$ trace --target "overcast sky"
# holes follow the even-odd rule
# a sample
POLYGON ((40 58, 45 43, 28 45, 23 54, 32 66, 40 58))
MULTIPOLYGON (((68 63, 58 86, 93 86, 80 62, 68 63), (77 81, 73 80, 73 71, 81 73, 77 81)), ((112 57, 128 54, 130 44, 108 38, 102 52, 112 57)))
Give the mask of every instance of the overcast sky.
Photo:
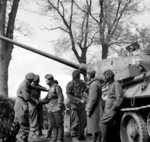
MULTIPOLYGON (((66 96, 65 91, 66 84, 72 79, 71 76, 71 71, 70 73, 71 68, 56 62, 50 59, 41 56, 37 54, 33 53, 21 48, 15 46, 15 47, 12 54, 12 60, 9 67, 9 79, 8 83, 9 91, 9 96, 12 97, 16 97, 16 91, 18 87, 18 86, 23 80, 26 73, 30 72, 34 72, 35 74, 39 74, 41 79, 41 85, 46 86, 44 78, 45 75, 49 73, 53 74, 54 76, 59 82, 63 90, 64 96, 66 96)), ((31 33, 33 34, 25 36, 21 34, 15 32, 15 36, 17 36, 17 41, 33 47, 37 49, 41 50, 54 55, 53 48, 51 41, 58 38, 58 37, 62 35, 57 31, 53 31, 49 32, 50 31, 42 30, 40 29, 41 25, 49 25, 54 24, 52 20, 50 24, 50 20, 51 18, 22 10, 20 8, 18 11, 17 18, 21 21, 23 21, 31 26, 32 28, 31 33)), ((150 23, 150 14, 146 13, 143 13, 145 14, 136 18, 140 25, 146 24, 150 23)), ((24 7, 29 10, 36 11, 37 11, 37 7, 34 2, 34 0, 30 0, 28 4, 24 7)), ((61 57, 70 60, 70 54, 73 55, 71 52, 68 56, 68 54, 65 54, 61 57)), ((43 93, 42 93, 43 98, 47 94, 43 93)), ((150 0, 146 0, 148 4, 150 4, 150 0)))

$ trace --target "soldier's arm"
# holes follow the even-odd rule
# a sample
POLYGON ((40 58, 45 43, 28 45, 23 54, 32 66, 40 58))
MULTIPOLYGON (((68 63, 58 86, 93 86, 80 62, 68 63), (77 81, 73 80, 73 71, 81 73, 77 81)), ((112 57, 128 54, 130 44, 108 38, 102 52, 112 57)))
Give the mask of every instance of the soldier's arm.
POLYGON ((94 107, 96 102, 97 102, 98 92, 98 90, 96 89, 98 89, 96 84, 94 83, 93 82, 90 86, 89 91, 88 102, 86 106, 86 111, 90 114, 94 107))
POLYGON ((58 97, 58 104, 63 104, 64 100, 64 98, 61 87, 58 85, 56 87, 56 93, 58 97))
POLYGON ((120 83, 116 82, 114 85, 115 92, 116 98, 116 102, 115 100, 113 108, 115 109, 120 107, 122 103, 123 99, 123 92, 122 87, 120 83))
POLYGON ((71 104, 72 103, 76 104, 80 103, 80 99, 79 99, 76 97, 74 97, 74 93, 72 92, 72 88, 71 83, 68 83, 66 89, 66 93, 68 98, 71 104))
POLYGON ((47 88, 40 85, 37 85, 31 84, 32 89, 34 89, 42 91, 48 92, 48 89, 47 88))
POLYGON ((47 95, 44 99, 40 100, 40 104, 44 105, 45 104, 49 103, 50 99, 52 99, 48 96, 50 95, 48 93, 47 95))

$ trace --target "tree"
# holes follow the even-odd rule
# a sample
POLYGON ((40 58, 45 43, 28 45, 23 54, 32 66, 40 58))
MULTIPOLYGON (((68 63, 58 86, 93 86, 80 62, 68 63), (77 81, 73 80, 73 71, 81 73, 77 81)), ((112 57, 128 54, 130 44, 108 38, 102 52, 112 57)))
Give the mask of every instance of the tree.
MULTIPOLYGON (((17 13, 18 7, 20 0, 12 0, 11 3, 12 3, 10 11, 8 17, 7 17, 8 7, 9 1, 7 0, 0 0, 0 35, 5 36, 8 38, 13 39, 13 34, 15 22, 16 15, 17 13)), ((8 79, 8 71, 9 65, 11 58, 11 54, 13 49, 13 45, 9 43, 2 40, 0 40, 0 90, 1 94, 0 95, 7 96, 8 96, 8 83, 7 85, 8 79)))
POLYGON ((91 12, 90 13, 91 16, 95 22, 96 22, 99 29, 99 38, 97 42, 102 46, 102 59, 103 59, 107 58, 108 52, 109 47, 119 42, 118 39, 124 35, 121 34, 125 32, 127 23, 131 22, 130 18, 131 19, 142 11, 139 5, 141 1, 142 0, 106 0, 108 1, 103 0, 93 1, 97 4, 94 5, 92 0, 86 0, 88 6, 91 12), (95 5, 98 5, 99 9, 99 11, 95 10, 95 5), (94 10, 93 8, 94 6, 94 10))
POLYGON ((79 3, 83 6, 83 9, 81 9, 75 0, 69 0, 71 1, 63 0, 55 0, 57 1, 50 0, 46 0, 46 12, 53 11, 54 13, 55 20, 59 21, 57 26, 53 28, 44 28, 51 31, 52 30, 60 29, 62 32, 60 39, 58 39, 55 45, 56 45, 55 51, 58 53, 63 52, 70 49, 72 50, 79 63, 85 63, 86 65, 87 57, 87 51, 94 41, 96 34, 98 33, 93 25, 93 24, 90 19, 90 12, 88 7, 83 4, 83 1, 79 3), (62 35, 63 33, 63 37, 62 35))

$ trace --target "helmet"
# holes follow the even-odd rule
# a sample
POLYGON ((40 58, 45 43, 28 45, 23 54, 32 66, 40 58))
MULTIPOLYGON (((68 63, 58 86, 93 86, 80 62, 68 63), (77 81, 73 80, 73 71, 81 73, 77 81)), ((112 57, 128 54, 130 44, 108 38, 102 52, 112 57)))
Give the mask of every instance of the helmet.
POLYGON ((45 79, 54 79, 53 75, 51 74, 47 74, 45 77, 45 79))
POLYGON ((36 77, 34 73, 27 73, 25 76, 26 79, 32 79, 32 80, 36 77))
POLYGON ((78 70, 76 70, 72 72, 72 78, 75 79, 80 76, 80 71, 78 70))

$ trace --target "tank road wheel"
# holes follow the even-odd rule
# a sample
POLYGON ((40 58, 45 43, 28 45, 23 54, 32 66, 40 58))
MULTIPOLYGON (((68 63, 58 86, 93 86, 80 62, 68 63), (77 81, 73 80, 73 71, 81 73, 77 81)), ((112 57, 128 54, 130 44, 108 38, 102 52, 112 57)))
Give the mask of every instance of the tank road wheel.
POLYGON ((146 123, 143 118, 143 117, 136 113, 132 113, 130 112, 128 113, 124 113, 124 114, 121 121, 120 132, 121 142, 148 142, 148 134, 147 130, 146 123))
POLYGON ((150 137, 150 112, 147 118, 147 128, 148 134, 150 137))

